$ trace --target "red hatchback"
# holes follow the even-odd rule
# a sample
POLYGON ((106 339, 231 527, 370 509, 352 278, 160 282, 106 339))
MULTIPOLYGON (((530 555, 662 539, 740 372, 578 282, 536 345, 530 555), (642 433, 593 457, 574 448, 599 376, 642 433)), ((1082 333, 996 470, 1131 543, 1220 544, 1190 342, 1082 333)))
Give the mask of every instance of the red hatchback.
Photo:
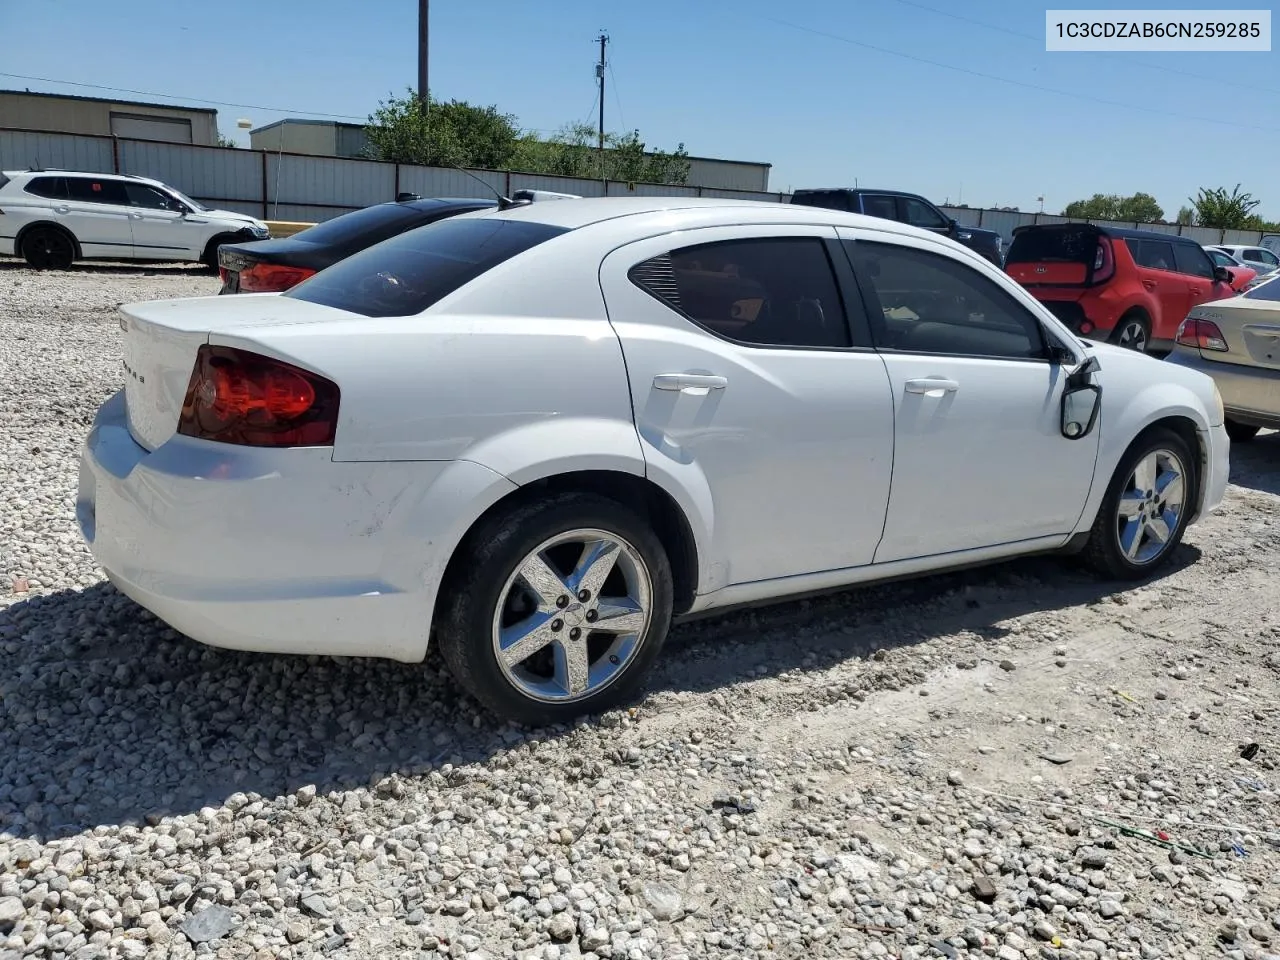
POLYGON ((1017 227, 1005 263, 1005 270, 1072 329, 1082 335, 1143 351, 1156 347, 1171 348, 1181 321, 1199 303, 1234 296, 1227 270, 1215 266, 1203 248, 1191 239, 1162 233, 1074 223, 1017 227))

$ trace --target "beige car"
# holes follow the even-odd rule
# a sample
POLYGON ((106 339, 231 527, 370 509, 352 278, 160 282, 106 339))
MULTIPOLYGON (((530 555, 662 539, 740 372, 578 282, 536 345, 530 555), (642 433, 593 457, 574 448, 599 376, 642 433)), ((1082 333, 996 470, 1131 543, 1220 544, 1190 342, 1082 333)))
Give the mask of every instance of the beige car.
POLYGON ((1178 330, 1175 347, 1165 361, 1195 369, 1212 377, 1222 395, 1228 435, 1234 443, 1251 440, 1263 428, 1280 429, 1280 277, 1275 277, 1237 296, 1201 304, 1190 312, 1178 330))

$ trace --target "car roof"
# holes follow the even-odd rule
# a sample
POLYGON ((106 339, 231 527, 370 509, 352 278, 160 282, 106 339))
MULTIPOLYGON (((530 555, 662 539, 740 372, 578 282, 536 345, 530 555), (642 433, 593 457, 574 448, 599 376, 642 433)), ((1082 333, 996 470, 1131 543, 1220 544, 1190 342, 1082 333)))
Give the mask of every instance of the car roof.
POLYGON ((139 175, 110 173, 56 168, 50 168, 40 170, 0 171, 5 176, 11 178, 50 176, 64 176, 87 177, 97 179, 141 183, 160 186, 168 186, 161 181, 139 175))
POLYGON ((496 199, 476 198, 432 197, 422 197, 411 200, 395 201, 388 202, 421 210, 425 212, 443 206, 460 206, 480 208, 491 207, 496 207, 498 203, 496 199))
POLYGON ((537 201, 502 210, 462 215, 468 217, 496 217, 574 229, 626 217, 636 217, 636 229, 647 229, 650 224, 641 221, 683 222, 697 220, 705 224, 708 217, 719 219, 726 225, 745 222, 784 225, 818 224, 853 227, 936 239, 936 235, 923 229, 885 219, 825 208, 761 201, 752 201, 718 198, 666 197, 609 197, 537 201))
POLYGON ((1144 230, 1091 223, 1067 222, 1063 223, 1029 224, 1017 227, 1014 231, 1015 237, 1030 232, 1046 230, 1058 230, 1074 228, 1091 229, 1109 237, 1140 240, 1156 240, 1200 246, 1196 241, 1188 237, 1156 231, 1144 230))
POLYGON ((856 187, 841 186, 837 187, 827 187, 805 188, 792 191, 792 195, 825 192, 835 192, 864 193, 917 198, 922 196, 921 194, 895 189, 865 188, 856 187))

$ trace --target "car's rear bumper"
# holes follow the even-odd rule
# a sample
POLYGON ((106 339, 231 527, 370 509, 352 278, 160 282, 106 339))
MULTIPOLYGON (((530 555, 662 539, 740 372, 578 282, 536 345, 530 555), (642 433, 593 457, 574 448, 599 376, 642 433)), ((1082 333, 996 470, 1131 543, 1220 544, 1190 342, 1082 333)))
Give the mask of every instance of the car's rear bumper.
POLYGON ((1200 351, 1178 346, 1165 360, 1209 375, 1214 381, 1222 397, 1226 416, 1231 420, 1260 427, 1280 429, 1280 371, 1244 365, 1224 363, 1206 359, 1200 351))
MULTIPOLYGON (((211 646, 265 652, 379 657, 414 662, 424 657, 436 589, 446 558, 434 557, 432 544, 447 545, 456 516, 443 517, 435 530, 420 513, 438 479, 457 465, 448 462, 334 463, 330 448, 262 450, 176 436, 150 453, 128 431, 123 392, 102 406, 83 449, 76 509, 78 522, 94 556, 120 590, 179 631, 211 646)), ((478 465, 465 464, 462 477, 449 472, 451 485, 490 485, 496 476, 478 465)))

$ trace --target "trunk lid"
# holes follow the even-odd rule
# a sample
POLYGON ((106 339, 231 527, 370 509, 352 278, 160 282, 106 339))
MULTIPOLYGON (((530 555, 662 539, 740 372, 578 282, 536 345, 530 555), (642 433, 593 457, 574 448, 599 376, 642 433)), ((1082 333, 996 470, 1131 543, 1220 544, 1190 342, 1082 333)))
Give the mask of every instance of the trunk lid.
POLYGON ((1005 271, 1014 279, 1026 287, 1053 286, 1085 286, 1094 283, 1095 270, 1103 266, 1099 261, 1100 242, 1104 239, 1097 227, 1086 224, 1064 224, 1021 228, 1016 230, 1005 260, 1005 271))
POLYGON ((129 429, 137 443, 152 451, 175 435, 198 348, 209 340, 211 334, 232 334, 255 328, 350 319, 353 315, 338 309, 270 294, 247 294, 232 298, 210 297, 126 304, 120 308, 120 326, 123 333, 123 368, 129 429))
POLYGON ((1197 319, 1210 322, 1217 326, 1227 347, 1226 351, 1200 349, 1200 354, 1204 359, 1216 362, 1280 370, 1280 301, 1236 297, 1230 300, 1207 303, 1193 310, 1187 320, 1197 319))

